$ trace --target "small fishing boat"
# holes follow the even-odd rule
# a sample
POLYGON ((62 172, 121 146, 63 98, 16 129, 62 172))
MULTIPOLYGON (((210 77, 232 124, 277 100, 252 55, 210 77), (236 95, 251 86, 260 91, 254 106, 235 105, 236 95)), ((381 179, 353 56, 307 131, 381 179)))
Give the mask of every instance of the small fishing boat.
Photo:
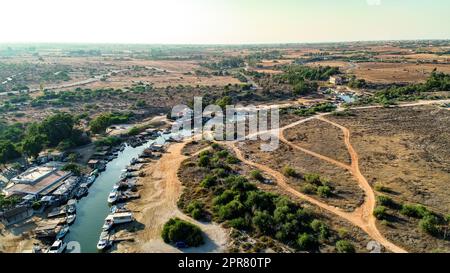
POLYGON ((90 173, 90 177, 91 176, 97 177, 99 173, 97 169, 95 169, 90 173))
POLYGON ((61 253, 66 249, 67 245, 66 243, 65 243, 61 240, 56 240, 48 250, 47 253, 61 253))
POLYGON ((99 250, 103 250, 111 246, 110 236, 108 232, 109 231, 103 231, 100 236, 97 245, 97 249, 99 250))
POLYGON ((60 239, 64 238, 67 233, 68 233, 70 229, 69 226, 65 225, 67 226, 65 226, 62 228, 61 229, 58 233, 56 237, 56 239, 60 240, 60 239))
POLYGON ((66 219, 67 224, 70 225, 74 223, 72 222, 74 222, 76 218, 76 214, 70 214, 72 215, 68 215, 66 219))
POLYGON ((96 176, 94 175, 90 176, 86 179, 86 184, 88 184, 88 186, 92 185, 95 181, 96 180, 96 176))
POLYGON ((107 200, 109 204, 112 204, 116 202, 118 198, 119 194, 118 194, 117 190, 112 190, 114 191, 111 191, 109 195, 107 200))
POLYGON ((76 206, 72 205, 67 205, 66 209, 66 213, 69 214, 74 214, 76 211, 76 206))
POLYGON ((112 218, 108 218, 106 219, 105 220, 104 225, 102 227, 103 230, 106 231, 110 230, 113 227, 114 223, 113 219, 112 218))
POLYGON ((68 201, 66 207, 66 213, 69 214, 74 214, 76 211, 76 205, 77 201, 76 199, 72 199, 68 201))
POLYGON ((79 199, 86 195, 87 195, 88 191, 88 190, 87 186, 82 185, 77 191, 76 193, 76 197, 79 199))
POLYGON ((112 214, 124 212, 129 212, 129 210, 123 205, 115 205, 111 207, 110 211, 112 214))

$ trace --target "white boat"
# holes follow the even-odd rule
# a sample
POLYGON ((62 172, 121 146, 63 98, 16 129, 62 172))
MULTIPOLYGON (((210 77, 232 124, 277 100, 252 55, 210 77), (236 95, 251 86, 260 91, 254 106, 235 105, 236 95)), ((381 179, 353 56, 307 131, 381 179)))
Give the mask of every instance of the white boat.
POLYGON ((89 186, 93 184, 95 182, 96 178, 96 176, 94 175, 90 176, 89 176, 86 181, 86 182, 89 186))
POLYGON ((106 231, 110 230, 113 227, 114 223, 112 219, 105 219, 104 225, 102 227, 103 230, 106 231))
POLYGON ((134 221, 134 218, 132 213, 130 212, 121 212, 117 213, 112 213, 108 215, 105 219, 105 222, 103 226, 103 230, 108 230, 112 228, 112 226, 121 224, 128 223, 134 221))
POLYGON ((103 250, 111 246, 110 237, 108 231, 103 231, 100 236, 97 245, 97 249, 99 250, 103 250))
POLYGON ((65 236, 69 231, 70 230, 69 225, 68 227, 67 225, 63 227, 58 233, 56 237, 56 239, 60 240, 65 237, 65 236))
POLYGON ((113 214, 123 212, 129 212, 129 210, 123 205, 115 205, 111 207, 110 212, 113 214))
POLYGON ((56 240, 48 250, 47 254, 48 253, 61 253, 66 249, 67 245, 66 243, 61 240, 56 240))
POLYGON ((74 214, 76 211, 76 206, 71 205, 67 205, 66 210, 67 213, 70 214, 74 214))
POLYGON ((116 202, 118 198, 118 194, 117 190, 112 190, 114 191, 111 191, 109 195, 107 200, 109 204, 112 204, 116 202))
POLYGON ((72 215, 68 215, 66 221, 68 225, 70 225, 74 222, 76 218, 76 214, 70 214, 72 215))
POLYGON ((114 191, 116 191, 117 192, 120 187, 120 185, 121 184, 117 183, 115 185, 114 183, 113 190, 114 191))

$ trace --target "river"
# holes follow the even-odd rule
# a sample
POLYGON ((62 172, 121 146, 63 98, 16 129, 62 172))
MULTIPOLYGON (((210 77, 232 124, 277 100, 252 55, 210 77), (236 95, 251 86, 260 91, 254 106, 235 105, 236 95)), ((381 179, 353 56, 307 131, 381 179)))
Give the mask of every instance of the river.
POLYGON ((137 158, 140 154, 154 142, 161 143, 165 142, 163 136, 156 140, 152 140, 141 146, 134 148, 127 145, 124 151, 120 152, 117 158, 108 163, 105 171, 100 174, 89 190, 89 194, 77 203, 77 218, 73 225, 70 226, 70 231, 66 237, 65 242, 73 241, 78 242, 80 246, 80 251, 84 253, 98 252, 96 247, 104 220, 110 212, 110 208, 107 201, 108 196, 115 183, 119 181, 123 170, 128 166, 133 158, 137 158))

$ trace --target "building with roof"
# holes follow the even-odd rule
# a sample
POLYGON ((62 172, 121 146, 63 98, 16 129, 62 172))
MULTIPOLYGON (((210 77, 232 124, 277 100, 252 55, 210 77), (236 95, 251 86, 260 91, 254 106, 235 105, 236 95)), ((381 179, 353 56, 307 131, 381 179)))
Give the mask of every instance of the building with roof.
POLYGON ((72 174, 70 172, 62 171, 55 167, 47 166, 39 166, 31 168, 19 175, 11 179, 9 185, 7 185, 3 191, 7 196, 15 194, 22 195, 33 195, 35 196, 43 193, 52 188, 54 188, 61 183, 72 174))

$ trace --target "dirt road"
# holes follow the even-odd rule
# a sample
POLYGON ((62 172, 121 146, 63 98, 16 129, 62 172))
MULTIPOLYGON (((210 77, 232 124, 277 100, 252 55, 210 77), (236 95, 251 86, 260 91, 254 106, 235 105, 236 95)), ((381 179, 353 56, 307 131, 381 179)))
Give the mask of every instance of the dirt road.
POLYGON ((343 211, 339 208, 331 206, 302 193, 293 188, 287 183, 283 174, 268 167, 251 161, 245 158, 240 149, 236 147, 235 143, 227 143, 233 149, 239 159, 243 162, 259 169, 270 175, 276 179, 279 186, 288 193, 305 200, 342 218, 359 227, 367 233, 372 238, 378 242, 390 251, 397 253, 405 253, 405 250, 386 239, 379 231, 376 225, 376 219, 373 215, 373 211, 375 207, 376 203, 375 195, 373 190, 365 178, 360 171, 359 166, 359 158, 350 141, 350 132, 347 128, 324 118, 327 114, 321 114, 298 121, 288 125, 280 129, 279 134, 280 140, 293 148, 328 162, 349 171, 354 177, 365 193, 365 202, 356 210, 350 213, 343 211), (301 147, 292 143, 285 138, 283 133, 286 129, 291 128, 316 118, 337 127, 341 129, 344 135, 344 141, 351 158, 351 165, 347 164, 317 153, 301 147))

